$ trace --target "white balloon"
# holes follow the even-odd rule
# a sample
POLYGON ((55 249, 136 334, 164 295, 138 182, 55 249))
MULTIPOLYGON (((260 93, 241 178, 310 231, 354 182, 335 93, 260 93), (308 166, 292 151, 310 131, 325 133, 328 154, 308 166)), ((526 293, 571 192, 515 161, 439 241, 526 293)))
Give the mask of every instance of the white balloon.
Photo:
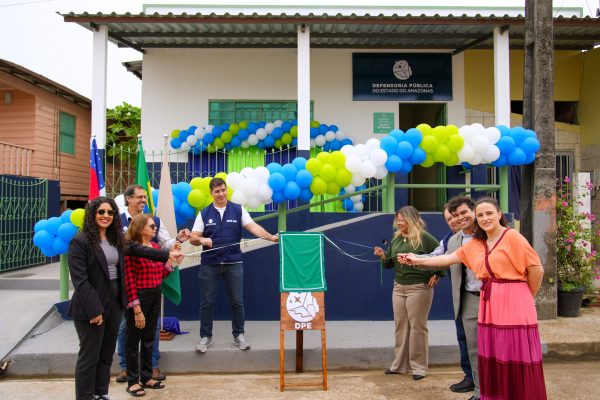
POLYGON ((212 133, 214 126, 215 125, 207 125, 205 128, 205 132, 208 133, 212 133))
POLYGON ((357 174, 353 174, 352 177, 352 185, 355 185, 353 186, 358 187, 364 184, 366 179, 366 178, 359 173, 357 174))
POLYGON ((480 132, 485 130, 485 128, 482 124, 478 123, 475 123, 471 124, 471 126, 474 130, 476 132, 480 132))
POLYGON ((246 205, 247 208, 253 209, 258 208, 261 204, 260 200, 256 197, 250 197, 252 198, 248 198, 246 205))
POLYGON ((475 153, 474 155, 469 162, 470 164, 474 165, 478 165, 482 163, 482 160, 479 154, 475 153))
POLYGON ((378 149, 373 150, 370 155, 370 158, 373 163, 376 167, 383 166, 386 162, 388 157, 386 152, 382 149, 378 148, 378 149))
POLYGON ((346 138, 346 136, 343 132, 338 130, 335 134, 335 138, 340 141, 346 138))
POLYGON ((254 169, 250 167, 244 167, 240 172, 243 176, 247 178, 255 176, 254 175, 254 169))
POLYGON ((360 144, 355 145, 356 154, 362 159, 363 159, 366 157, 368 157, 368 153, 367 148, 365 144, 360 143, 360 144))
POLYGON ((349 155, 353 155, 356 154, 356 150, 354 146, 352 145, 345 145, 339 150, 348 157, 349 155))
POLYGON ((230 188, 234 191, 238 190, 241 186, 241 183, 244 179, 240 173, 236 172, 231 172, 227 174, 226 179, 226 183, 229 188, 230 188))
POLYGON ((345 165, 346 169, 352 173, 352 174, 359 173, 361 170, 362 164, 361 160, 358 155, 348 155, 350 156, 346 156, 345 165))
POLYGON ((377 171, 377 169, 373 162, 369 160, 366 160, 362 162, 361 171, 360 170, 361 175, 365 177, 366 178, 370 178, 374 177, 374 176, 377 171))
POLYGON ((191 135, 186 138, 186 143, 190 146, 192 147, 193 146, 197 143, 198 139, 195 135, 191 135))
POLYGON ((369 150, 368 152, 372 151, 370 150, 379 149, 380 147, 380 140, 376 138, 371 138, 367 140, 366 145, 366 146, 369 150))
POLYGON ((487 150, 490 145, 486 136, 482 135, 478 135, 473 138, 472 143, 473 150, 478 154, 482 154, 487 150))
POLYGON ((487 163, 490 163, 497 160, 500 156, 500 151, 498 147, 494 145, 490 145, 486 151, 483 156, 483 161, 487 163))
POLYGON ((121 215, 121 213, 123 213, 127 210, 127 206, 125 204, 125 199, 123 194, 120 194, 114 198, 114 200, 118 207, 121 215))
POLYGON ((345 187, 344 188, 345 193, 354 193, 356 189, 354 185, 351 184, 345 187))
POLYGON ((270 134, 275 127, 273 123, 270 122, 266 124, 264 130, 265 128, 266 133, 270 134))
POLYGON ((470 143, 472 139, 474 132, 474 131, 470 125, 465 125, 459 128, 459 135, 463 137, 464 143, 470 143))
POLYGON ((249 148, 250 146, 249 142, 247 140, 243 140, 240 145, 240 147, 245 148, 249 148))
POLYGON ((466 143, 465 143, 461 150, 459 150, 457 154, 460 161, 463 162, 470 162, 474 155, 475 154, 473 149, 471 145, 466 143))
POLYGON ((250 134, 247 140, 248 144, 254 146, 258 144, 259 139, 256 134, 250 134))
POLYGON ((490 127, 485 129, 485 134, 490 144, 496 144, 500 138, 501 134, 499 130, 495 127, 490 127))
POLYGON ((202 139, 205 134, 205 128, 201 127, 197 128, 194 134, 198 139, 202 139))
POLYGON ((352 196, 351 199, 354 203, 362 202, 362 195, 355 195, 357 196, 352 196))
MULTIPOLYGON (((379 165, 381 166, 377 166, 377 170, 374 176, 374 178, 379 179, 383 179, 388 174, 388 170, 386 169, 385 165, 379 165)), ((387 157, 387 154, 386 155, 387 157)))
POLYGON ((258 128, 256 132, 256 137, 260 140, 264 140, 267 135, 267 131, 263 128, 258 128))
MULTIPOLYGON (((327 131, 329 132, 326 132, 325 136, 324 136, 327 141, 331 141, 335 139, 335 132, 331 131, 327 131)), ((318 136, 317 137, 318 139, 318 136)))
POLYGON ((353 211, 361 212, 364 208, 364 204, 361 202, 359 203, 354 203, 353 211))
POLYGON ((254 176, 260 184, 267 183, 269 176, 270 178, 270 173, 268 169, 264 166, 260 166, 255 169, 255 171, 254 176))
POLYGON ((325 145, 326 141, 326 137, 323 135, 318 135, 315 139, 315 143, 316 145, 321 147, 325 145))
POLYGON ((261 184, 258 189, 257 196, 261 203, 267 204, 271 203, 273 191, 272 190, 268 184, 261 184))
POLYGON ((238 191, 234 191, 232 195, 231 200, 234 203, 236 203, 241 205, 245 205, 247 201, 247 199, 243 191, 239 190, 238 191))
POLYGON ((282 120, 278 120, 274 121, 273 125, 275 126, 273 127, 281 127, 283 122, 282 120))
POLYGON ((186 143, 188 142, 183 142, 180 148, 180 150, 184 151, 188 151, 190 148, 190 146, 186 143))
POLYGON ((258 181, 253 177, 247 177, 243 182, 241 188, 244 193, 247 197, 249 199, 257 194, 259 185, 258 181))
POLYGON ((316 143, 314 138, 311 138, 310 141, 310 148, 312 148, 316 147, 316 143))

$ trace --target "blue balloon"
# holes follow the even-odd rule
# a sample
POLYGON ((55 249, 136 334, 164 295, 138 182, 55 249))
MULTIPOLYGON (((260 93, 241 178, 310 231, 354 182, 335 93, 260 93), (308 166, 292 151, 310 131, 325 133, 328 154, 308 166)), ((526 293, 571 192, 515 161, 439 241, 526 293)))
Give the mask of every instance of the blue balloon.
POLYGON ((215 137, 213 134, 209 133, 208 133, 203 136, 202 141, 204 145, 208 145, 214 143, 215 137))
POLYGON ((407 174, 412 171, 413 165, 407 160, 403 160, 403 163, 401 168, 399 172, 402 174, 407 174))
POLYGON ((53 248, 53 244, 51 242, 48 246, 42 247, 40 249, 43 255, 47 257, 53 257, 57 255, 58 253, 55 252, 53 248))
POLYGON ((278 127, 277 127, 272 130, 271 135, 272 136, 276 139, 279 139, 283 136, 283 132, 282 128, 278 127))
POLYGON ((499 140, 496 144, 496 145, 499 149, 501 153, 507 155, 511 153, 515 149, 516 145, 515 140, 511 137, 513 136, 502 136, 499 140))
POLYGON ((259 140, 259 141, 256 146, 258 148, 262 150, 264 150, 266 148, 266 144, 265 144, 264 140, 259 140))
POLYGON ((522 149, 517 147, 509 154, 508 158, 510 165, 521 165, 526 161, 527 157, 525 153, 522 149))
POLYGON ((49 247, 51 248, 53 240, 54 240, 54 235, 50 234, 45 229, 34 234, 33 238, 33 242, 36 246, 40 248, 49 247))
POLYGON ((59 227, 57 235, 59 238, 68 243, 71 241, 71 240, 75 235, 79 229, 79 228, 70 222, 65 222, 59 227))
MULTIPOLYGON (((256 132, 259 127, 257 123, 255 122, 250 122, 248 125, 247 130, 252 134, 256 133, 256 132)), ((239 136, 239 133, 238 134, 239 136)))
POLYGON ((273 191, 272 199, 274 203, 281 203, 285 201, 286 201, 283 191, 273 191))
POLYGON ((424 150, 418 147, 417 147, 413 149, 413 152, 409 160, 412 165, 418 165, 424 162, 426 158, 426 154, 424 150))
POLYGON ((186 130, 181 130, 178 135, 178 136, 182 143, 186 141, 187 137, 191 136, 190 135, 190 133, 186 130))
POLYGON ((301 189, 295 181, 290 181, 286 183, 284 190, 284 197, 288 200, 293 200, 297 199, 301 192, 301 189))
POLYGON ((344 139, 343 139, 342 143, 342 147, 346 145, 353 145, 353 143, 351 139, 347 138, 346 138, 344 139))
POLYGON ((176 224, 179 226, 184 225, 187 221, 185 217, 177 213, 175 215, 176 220, 176 224))
POLYGON ((63 223, 70 222, 70 217, 73 211, 74 210, 68 209, 66 210, 65 210, 61 216, 61 219, 63 223))
POLYGON ((264 140, 264 143, 266 147, 273 147, 275 144, 275 139, 272 135, 268 135, 264 140))
POLYGON ((322 146, 323 151, 329 151, 331 146, 330 147, 330 142, 326 142, 323 147, 322 146))
POLYGON ((298 185, 302 188, 308 188, 312 182, 313 178, 312 174, 308 171, 304 169, 303 169, 299 171, 298 172, 296 176, 296 181, 298 185))
POLYGON ((319 130, 317 128, 311 127, 310 130, 310 138, 316 138, 319 134, 319 130))
POLYGON ((537 140, 537 136, 536 134, 533 130, 529 129, 527 129, 525 130, 527 137, 528 137, 536 138, 537 140))
POLYGON ((173 192, 175 196, 179 198, 181 202, 187 203, 187 197, 189 193, 192 189, 190 184, 186 182, 180 182, 173 186, 173 192))
POLYGON ((186 202, 182 202, 178 210, 178 212, 181 216, 187 220, 194 217, 195 213, 195 209, 190 205, 186 202))
POLYGON ((241 141, 238 134, 238 136, 233 137, 230 143, 227 144, 229 144, 231 148, 235 148, 240 147, 241 143, 241 141))
POLYGON ((504 125, 497 125, 496 128, 500 131, 501 135, 501 137, 506 136, 510 136, 510 128, 504 125))
POLYGON ((189 151, 194 155, 199 155, 203 150, 201 146, 193 146, 195 147, 191 147, 189 151))
POLYGON ((294 165, 297 169, 299 171, 306 168, 305 167, 305 166, 307 162, 306 158, 302 157, 297 157, 292 161, 292 165, 294 165))
POLYGON ((337 133, 339 129, 336 125, 330 125, 329 127, 329 131, 334 131, 332 132, 337 133))
POLYGON ((388 155, 388 156, 394 154, 396 151, 398 144, 398 140, 390 134, 390 135, 383 137, 380 141, 380 148, 385 151, 388 155))
POLYGON ((193 125, 192 125, 186 130, 191 134, 195 134, 196 129, 197 131, 197 126, 193 125))
POLYGON ((274 192, 277 191, 282 191, 284 188, 286 184, 286 179, 284 175, 281 173, 277 172, 272 174, 271 174, 268 180, 268 183, 271 188, 274 192))
POLYGON ((264 121, 259 121, 258 124, 259 128, 265 128, 266 124, 266 122, 264 121))
POLYGON ((472 169, 473 166, 470 163, 466 162, 462 162, 461 164, 464 169, 472 169))
POLYGON ((313 196, 313 193, 307 188, 302 188, 299 196, 298 199, 299 200, 303 202, 309 202, 313 196))
MULTIPOLYGON (((221 127, 217 126, 215 126, 212 131, 212 135, 216 138, 219 138, 221 135, 223 131, 223 129, 221 127)), ((206 138, 206 135, 205 136, 206 138)))
POLYGON ((229 123, 225 123, 220 126, 223 132, 228 131, 230 127, 230 124, 229 123))
POLYGON ((170 143, 171 147, 174 149, 178 149, 180 148, 182 143, 180 139, 178 138, 173 138, 170 143))
POLYGON ((415 128, 411 128, 406 132, 405 137, 404 135, 406 141, 408 142, 415 148, 419 146, 421 142, 423 137, 421 132, 417 129, 415 128))
POLYGON ((293 147, 297 146, 298 140, 297 138, 293 138, 291 144, 292 148, 293 147))
POLYGON ((331 151, 335 151, 340 150, 342 146, 342 142, 337 139, 335 139, 330 142, 330 149, 331 151))
POLYGON ((42 219, 37 222, 36 223, 34 226, 34 232, 36 233, 41 231, 45 231, 47 227, 47 221, 46 219, 42 219))
POLYGON ((296 180, 296 175, 298 171, 296 167, 292 164, 286 164, 284 165, 283 165, 280 172, 283 174, 287 182, 294 181, 296 180))
POLYGON ((176 211, 180 207, 181 201, 175 196, 173 196, 174 210, 176 211))
POLYGON ((517 145, 518 146, 524 139, 528 137, 528 135, 523 127, 515 127, 510 129, 510 133, 512 137, 517 145))
MULTIPOLYGON (((250 132, 248 129, 241 129, 238 131, 237 138, 241 141, 248 139, 250 132)), ((235 140, 235 137, 234 138, 235 140)))
POLYGON ((540 146, 540 144, 537 138, 531 137, 527 137, 519 146, 526 154, 535 153, 539 150, 540 146))
POLYGON ((397 142, 404 141, 405 139, 405 135, 403 131, 399 129, 395 129, 391 131, 390 130, 389 136, 393 137, 397 142))
POLYGON ((329 127, 325 124, 320 124, 318 128, 318 130, 320 134, 324 135, 329 131, 329 127))
POLYGON ((291 122, 287 121, 284 121, 281 126, 281 128, 283 131, 284 132, 290 132, 292 126, 291 122))
POLYGON ((49 217, 47 224, 46 231, 52 235, 56 235, 61 224, 63 223, 60 217, 51 217, 50 219, 49 217))
POLYGON ((404 160, 409 159, 413 153, 413 147, 411 143, 407 141, 403 141, 399 143, 398 144, 396 150, 396 154, 401 158, 404 160))
POLYGON ((55 254, 63 254, 67 252, 69 244, 60 238, 56 237, 53 241, 52 245, 52 249, 55 254))
POLYGON ((342 200, 342 206, 345 211, 352 211, 354 207, 354 202, 350 199, 352 198, 346 198, 342 200))
POLYGON ((276 173, 281 171, 282 166, 279 163, 275 162, 270 162, 266 167, 270 174, 276 173))
POLYGON ((501 154, 498 159, 492 162, 491 164, 496 167, 503 167, 508 165, 508 156, 505 154, 501 154))
POLYGON ((395 173, 399 171, 402 167, 403 162, 401 158, 397 155, 393 154, 389 156, 385 164, 386 169, 391 173, 395 173))
POLYGON ((152 192, 152 196, 155 207, 158 206, 159 193, 159 189, 154 189, 152 192))
POLYGON ((232 147, 231 142, 224 145, 224 150, 228 151, 232 149, 232 147))
POLYGON ((526 159, 523 164, 525 165, 533 163, 535 161, 536 155, 535 153, 530 153, 526 155, 526 159))

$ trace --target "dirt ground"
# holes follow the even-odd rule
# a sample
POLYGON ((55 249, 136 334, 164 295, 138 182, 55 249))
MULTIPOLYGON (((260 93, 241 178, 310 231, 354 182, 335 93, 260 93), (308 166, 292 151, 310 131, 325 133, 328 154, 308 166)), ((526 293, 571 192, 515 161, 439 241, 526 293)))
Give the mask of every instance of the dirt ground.
MULTIPOLYGON (((284 392, 279 392, 279 375, 275 373, 265 374, 212 374, 172 375, 168 376, 165 390, 148 390, 145 399, 166 399, 170 400, 199 399, 207 400, 218 399, 259 399, 263 400, 288 399, 306 400, 347 399, 457 400, 469 398, 471 394, 457 394, 449 391, 448 386, 460 379, 461 375, 457 366, 432 367, 429 374, 424 380, 414 381, 410 376, 396 375, 384 375, 382 371, 339 371, 331 372, 328 378, 329 390, 325 392, 316 388, 291 389, 284 392)), ((585 362, 560 362, 546 363, 544 367, 549 399, 587 400, 600 399, 600 361, 587 361, 585 362)), ((74 381, 70 378, 5 379, 0 379, 0 399, 12 400, 41 399, 73 400, 74 381)), ((288 373, 286 383, 299 382, 320 382, 321 376, 315 373, 296 374, 288 373)), ((113 379, 110 388, 110 395, 117 400, 132 399, 125 391, 125 384, 116 384, 113 379)))

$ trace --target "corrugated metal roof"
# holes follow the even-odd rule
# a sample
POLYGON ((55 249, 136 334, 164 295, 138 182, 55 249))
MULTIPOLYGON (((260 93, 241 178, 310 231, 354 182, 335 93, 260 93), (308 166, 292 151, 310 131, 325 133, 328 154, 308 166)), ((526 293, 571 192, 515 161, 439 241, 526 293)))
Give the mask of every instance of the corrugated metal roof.
MULTIPOLYGON (((171 14, 115 14, 78 14, 61 14, 66 22, 74 22, 88 29, 92 30, 101 25, 107 26, 110 40, 121 46, 142 50, 153 48, 295 48, 297 27, 303 25, 310 27, 312 48, 399 49, 445 49, 453 51, 469 48, 493 48, 492 30, 499 25, 510 29, 510 45, 514 48, 523 48, 525 18, 521 16, 413 15, 365 15, 294 14, 171 14)), ((589 49, 600 42, 600 18, 556 17, 554 21, 554 49, 589 49)))
POLYGON ((20 79, 58 96, 87 109, 91 109, 91 100, 84 96, 52 80, 27 69, 19 65, 3 59, 0 59, 0 71, 4 72, 20 79))

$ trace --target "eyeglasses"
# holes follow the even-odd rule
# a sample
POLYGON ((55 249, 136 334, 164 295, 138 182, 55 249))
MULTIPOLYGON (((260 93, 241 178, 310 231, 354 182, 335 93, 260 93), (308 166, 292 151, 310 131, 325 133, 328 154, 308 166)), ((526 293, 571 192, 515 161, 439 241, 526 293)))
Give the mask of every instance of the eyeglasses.
POLYGON ((158 227, 154 224, 150 224, 152 225, 149 225, 149 228, 153 230, 156 230, 157 228, 158 227))
POLYGON ((98 215, 103 216, 105 213, 112 217, 115 213, 115 211, 111 210, 109 210, 99 209, 97 212, 98 215))

